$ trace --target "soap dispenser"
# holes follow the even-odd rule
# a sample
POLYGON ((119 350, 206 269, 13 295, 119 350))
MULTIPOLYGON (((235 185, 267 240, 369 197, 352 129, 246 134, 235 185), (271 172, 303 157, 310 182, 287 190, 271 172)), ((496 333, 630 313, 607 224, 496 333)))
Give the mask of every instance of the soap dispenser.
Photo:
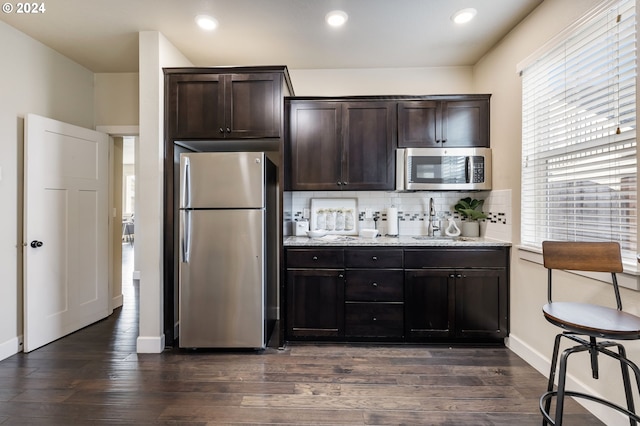
POLYGON ((452 237, 459 236, 461 233, 460 229, 459 229, 454 220, 455 219, 451 217, 449 218, 448 219, 448 224, 445 230, 445 234, 452 237))

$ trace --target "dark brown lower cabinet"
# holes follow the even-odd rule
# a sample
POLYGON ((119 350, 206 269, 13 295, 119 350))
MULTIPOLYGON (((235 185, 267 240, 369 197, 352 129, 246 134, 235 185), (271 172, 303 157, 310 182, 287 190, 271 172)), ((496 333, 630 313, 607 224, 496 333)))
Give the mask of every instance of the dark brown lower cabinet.
POLYGON ((344 274, 343 270, 301 269, 287 271, 287 332, 289 338, 336 338, 344 335, 344 274))
POLYGON ((508 320, 507 309, 508 305, 507 292, 506 271, 497 269, 439 270, 422 269, 405 271, 406 310, 405 314, 407 339, 411 341, 423 341, 430 338, 441 339, 484 340, 501 339, 508 335, 508 320))
POLYGON ((286 340, 380 341, 403 342, 500 342, 509 332, 508 300, 509 294, 508 271, 510 247, 452 248, 344 248, 287 248, 286 253, 286 340))
POLYGON ((417 270, 405 271, 406 310, 405 315, 407 339, 418 341, 429 338, 442 338, 452 336, 453 326, 452 318, 455 308, 455 301, 453 288, 450 284, 450 275, 449 271, 417 270))

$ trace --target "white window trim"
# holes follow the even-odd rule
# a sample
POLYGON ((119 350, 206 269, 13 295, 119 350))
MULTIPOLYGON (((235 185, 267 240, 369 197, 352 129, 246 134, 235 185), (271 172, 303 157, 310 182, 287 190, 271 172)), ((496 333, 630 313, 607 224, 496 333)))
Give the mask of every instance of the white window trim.
POLYGON ((569 35, 573 33, 577 29, 583 26, 585 22, 587 22, 603 11, 608 9, 611 5, 615 4, 618 0, 607 0, 597 5, 571 24, 529 55, 523 60, 516 64, 516 72, 520 73, 527 67, 538 60, 542 56, 557 46, 557 44, 562 42, 567 39, 569 35))

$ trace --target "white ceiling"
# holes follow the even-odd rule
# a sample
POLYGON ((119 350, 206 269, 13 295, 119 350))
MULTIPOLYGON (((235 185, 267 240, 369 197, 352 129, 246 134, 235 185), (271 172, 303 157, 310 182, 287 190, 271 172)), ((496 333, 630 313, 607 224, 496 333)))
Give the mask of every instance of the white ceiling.
POLYGON ((94 72, 138 72, 138 32, 149 30, 161 32, 196 66, 265 65, 286 65, 291 69, 360 68, 464 66, 473 65, 495 44, 543 0, 49 0, 42 2, 47 11, 37 14, 0 13, 0 19, 84 66, 94 72), (338 29, 328 27, 323 20, 326 13, 335 9, 345 10, 350 16, 346 26, 338 29), (212 14, 219 22, 218 30, 204 33, 195 26, 193 17, 200 13, 212 14), (456 10, 471 7, 479 10, 475 20, 464 26, 455 25, 449 18, 456 10))

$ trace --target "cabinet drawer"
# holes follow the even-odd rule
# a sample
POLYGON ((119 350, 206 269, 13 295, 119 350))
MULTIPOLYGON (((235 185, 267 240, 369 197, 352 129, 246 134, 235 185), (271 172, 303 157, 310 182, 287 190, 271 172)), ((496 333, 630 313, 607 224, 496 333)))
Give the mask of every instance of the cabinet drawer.
POLYGON ((403 270, 346 270, 346 277, 345 299, 351 301, 403 301, 403 270))
POLYGON ((459 249, 447 248, 446 250, 438 249, 408 249, 404 251, 404 269, 439 268, 506 268, 508 261, 507 251, 503 248, 489 248, 459 249))
POLYGON ((400 337, 403 335, 404 321, 403 323, 404 311, 403 303, 345 303, 345 335, 350 336, 377 337, 400 337))
POLYGON ((400 249, 395 250, 383 249, 347 249, 345 252, 345 267, 362 268, 402 268, 403 251, 400 249))
POLYGON ((287 268, 337 268, 342 269, 344 266, 344 251, 341 249, 325 249, 291 249, 287 250, 287 268))

